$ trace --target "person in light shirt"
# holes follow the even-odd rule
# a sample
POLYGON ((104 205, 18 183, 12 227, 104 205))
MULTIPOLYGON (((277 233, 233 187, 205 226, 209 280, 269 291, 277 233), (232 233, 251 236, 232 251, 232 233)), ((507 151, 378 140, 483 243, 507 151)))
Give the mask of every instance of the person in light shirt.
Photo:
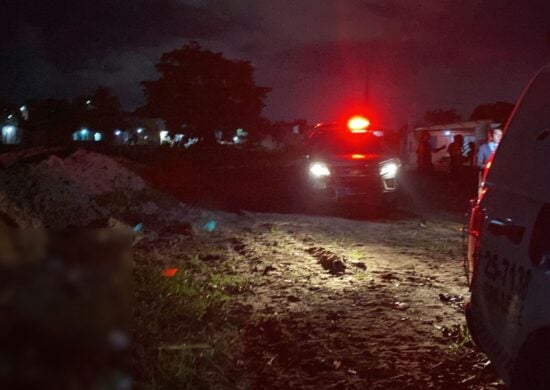
POLYGON ((482 144, 479 148, 477 155, 477 166, 482 172, 485 168, 487 163, 494 152, 495 152, 503 134, 501 128, 497 128, 488 130, 488 138, 486 143, 482 144))

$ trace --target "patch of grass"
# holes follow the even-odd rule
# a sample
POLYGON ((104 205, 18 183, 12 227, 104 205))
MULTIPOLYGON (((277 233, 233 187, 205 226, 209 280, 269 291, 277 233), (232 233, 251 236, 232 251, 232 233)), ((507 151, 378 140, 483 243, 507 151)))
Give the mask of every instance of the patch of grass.
POLYGON ((281 232, 277 226, 276 225, 272 225, 270 230, 271 234, 271 235, 276 236, 280 234, 281 232))
POLYGON ((466 324, 462 324, 456 325, 449 329, 444 329, 444 334, 454 340, 452 344, 449 347, 450 352, 455 354, 463 352, 466 349, 471 349, 473 345, 473 341, 470 333, 466 324))
POLYGON ((234 275, 220 274, 216 274, 211 276, 211 286, 214 288, 219 289, 229 294, 237 294, 242 293, 248 291, 249 287, 249 283, 248 279, 242 276, 234 275))
POLYGON ((356 248, 352 248, 347 252, 347 256, 355 260, 359 260, 363 258, 364 254, 363 253, 360 249, 356 248))
POLYGON ((372 273, 367 270, 368 271, 364 271, 358 272, 353 275, 355 279, 359 282, 368 283, 372 283, 373 276, 372 273))
POLYGON ((232 360, 230 356, 230 341, 237 335, 237 330, 228 319, 229 309, 237 294, 247 291, 249 283, 245 277, 227 274, 201 261, 198 256, 194 256, 183 264, 179 265, 177 273, 172 277, 162 276, 162 270, 152 265, 140 265, 135 268, 136 294, 134 344, 134 363, 137 387, 147 389, 168 389, 229 388, 234 387, 232 381, 232 360))

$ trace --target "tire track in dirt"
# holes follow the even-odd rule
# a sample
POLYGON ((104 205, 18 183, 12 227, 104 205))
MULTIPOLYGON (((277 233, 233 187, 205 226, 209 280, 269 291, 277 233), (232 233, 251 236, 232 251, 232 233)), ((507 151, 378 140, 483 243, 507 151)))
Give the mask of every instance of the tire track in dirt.
MULTIPOLYGON (((449 303, 457 289, 444 283, 450 276, 439 277, 444 263, 436 267, 425 258, 421 262, 409 253, 422 252, 414 248, 393 248, 390 242, 377 243, 373 236, 364 241, 361 224, 353 223, 328 240, 324 229, 310 231, 300 223, 294 224, 284 220, 278 223, 259 224, 241 234, 231 244, 233 249, 254 273, 254 295, 249 299, 255 313, 242 332, 239 361, 244 373, 241 388, 374 388, 476 388, 456 384, 465 379, 464 370, 456 370, 457 363, 449 359, 449 338, 444 336, 443 330, 463 320, 459 302, 449 303), (366 269, 352 264, 362 262, 366 269), (347 265, 343 273, 340 268, 342 263, 347 265), (440 271, 438 276, 434 275, 435 268, 440 271)), ((384 229, 374 232, 369 232, 387 240, 384 229)))

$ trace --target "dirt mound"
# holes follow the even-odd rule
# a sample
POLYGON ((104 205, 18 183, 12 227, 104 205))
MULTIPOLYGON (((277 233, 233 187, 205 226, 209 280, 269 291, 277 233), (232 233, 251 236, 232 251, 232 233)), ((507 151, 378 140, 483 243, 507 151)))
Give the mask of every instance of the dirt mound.
POLYGON ((115 191, 119 190, 138 191, 144 190, 146 187, 144 180, 108 156, 82 150, 78 150, 62 161, 63 167, 67 176, 80 186, 86 193, 93 196, 115 191))
POLYGON ((83 150, 67 153, 60 150, 36 150, 14 153, 0 156, 0 162, 7 168, 0 172, 0 221, 9 226, 60 228, 86 226, 99 219, 127 215, 132 211, 136 219, 140 219, 140 214, 152 215, 160 211, 157 202, 163 197, 154 194, 141 177, 110 157, 101 154, 83 150))

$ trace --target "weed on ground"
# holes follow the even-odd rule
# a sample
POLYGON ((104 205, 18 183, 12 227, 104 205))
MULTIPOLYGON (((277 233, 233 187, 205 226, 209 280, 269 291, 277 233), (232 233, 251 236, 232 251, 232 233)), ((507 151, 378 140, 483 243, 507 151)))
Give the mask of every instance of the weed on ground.
POLYGON ((196 255, 173 268, 165 269, 144 261, 135 268, 136 291, 134 345, 134 362, 137 388, 154 389, 171 389, 228 388, 233 387, 232 376, 233 369, 230 355, 231 343, 237 334, 238 330, 231 320, 230 309, 237 295, 246 292, 248 283, 245 277, 227 274, 213 266, 205 263, 196 255))

